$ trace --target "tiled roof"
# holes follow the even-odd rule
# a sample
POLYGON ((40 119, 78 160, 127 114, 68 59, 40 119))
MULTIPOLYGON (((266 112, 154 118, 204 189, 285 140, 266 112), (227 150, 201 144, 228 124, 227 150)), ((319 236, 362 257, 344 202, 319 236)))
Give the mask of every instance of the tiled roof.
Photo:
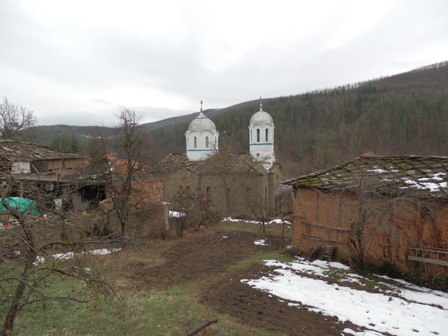
POLYGON ((16 160, 24 162, 30 162, 43 160, 66 159, 79 159, 83 157, 79 154, 69 153, 65 153, 51 148, 38 145, 33 143, 17 141, 13 140, 0 140, 0 157, 5 159, 9 161, 14 161, 16 160))
POLYGON ((375 156, 371 157, 361 157, 347 163, 289 180, 283 183, 301 187, 312 187, 329 190, 340 191, 347 191, 357 193, 361 187, 364 192, 386 194, 409 194, 421 198, 448 198, 448 157, 436 156, 425 157, 415 156, 405 156, 383 157, 375 156))
POLYGON ((219 173, 234 174, 239 174, 254 173, 267 174, 279 164, 277 163, 269 170, 263 167, 261 163, 255 162, 249 153, 233 153, 222 157, 218 156, 209 158, 205 160, 193 161, 189 160, 186 154, 171 153, 152 171, 155 173, 159 173, 166 174, 183 168, 199 174, 215 174, 219 173))

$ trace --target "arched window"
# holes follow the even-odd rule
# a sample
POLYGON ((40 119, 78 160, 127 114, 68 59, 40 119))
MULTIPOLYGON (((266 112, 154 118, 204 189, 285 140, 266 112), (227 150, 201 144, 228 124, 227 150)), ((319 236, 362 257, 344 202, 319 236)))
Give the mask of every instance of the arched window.
POLYGON ((257 142, 260 142, 260 129, 257 129, 257 142))
POLYGON ((197 148, 197 137, 194 137, 194 148, 197 148))
POLYGON ((209 140, 208 136, 206 136, 205 141, 205 147, 208 148, 209 148, 209 140))
POLYGON ((265 133, 265 141, 268 142, 269 140, 268 141, 269 137, 269 132, 268 128, 266 128, 265 133))
POLYGON ((267 206, 268 204, 268 198, 267 187, 265 187, 265 200, 264 205, 267 206))

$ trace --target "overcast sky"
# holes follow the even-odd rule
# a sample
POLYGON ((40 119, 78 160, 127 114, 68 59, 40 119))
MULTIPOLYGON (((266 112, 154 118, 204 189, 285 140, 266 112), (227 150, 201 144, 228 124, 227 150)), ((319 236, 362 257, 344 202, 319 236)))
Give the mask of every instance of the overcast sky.
POLYGON ((145 122, 153 121, 198 111, 202 99, 205 108, 222 108, 253 99, 292 95, 400 73, 426 65, 448 60, 448 0, 303 1, 239 1, 97 0, 0 0, 0 96, 34 111, 40 125, 59 124, 84 125, 111 124, 121 105, 143 113, 145 122))

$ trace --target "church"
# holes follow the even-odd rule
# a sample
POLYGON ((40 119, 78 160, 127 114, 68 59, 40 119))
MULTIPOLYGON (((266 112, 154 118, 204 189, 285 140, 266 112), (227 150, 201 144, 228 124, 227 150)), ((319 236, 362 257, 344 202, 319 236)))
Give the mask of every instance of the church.
POLYGON ((211 210, 219 213, 220 217, 237 216, 247 217, 256 216, 257 212, 264 211, 275 212, 275 193, 281 178, 281 167, 274 155, 274 131, 275 127, 272 117, 262 109, 262 104, 260 98, 260 110, 253 114, 248 124, 249 138, 249 153, 228 153, 219 151, 219 133, 213 121, 206 117, 202 110, 202 101, 200 113, 190 124, 185 134, 186 146, 186 153, 171 153, 161 162, 155 170, 163 181, 164 191, 164 200, 170 203, 184 193, 201 195, 209 201, 211 210))

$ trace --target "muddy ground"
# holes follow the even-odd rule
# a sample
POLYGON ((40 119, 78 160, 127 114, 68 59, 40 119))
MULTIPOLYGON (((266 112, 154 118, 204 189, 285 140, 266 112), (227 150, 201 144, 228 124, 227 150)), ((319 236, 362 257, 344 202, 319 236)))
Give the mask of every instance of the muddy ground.
POLYGON ((339 324, 336 317, 330 317, 309 311, 305 308, 301 308, 289 306, 287 301, 281 301, 277 298, 241 283, 240 279, 252 279, 260 277, 269 272, 271 268, 258 263, 242 269, 234 268, 233 272, 225 272, 228 268, 238 262, 258 253, 281 249, 282 242, 281 237, 271 235, 237 231, 212 231, 200 236, 190 238, 183 242, 174 245, 169 249, 161 253, 163 263, 153 266, 143 263, 133 266, 133 272, 129 274, 130 279, 141 289, 168 289, 173 286, 185 284, 191 281, 203 279, 205 284, 201 286, 203 292, 201 302, 212 307, 221 313, 228 314, 240 320, 241 323, 268 330, 281 331, 288 335, 341 335, 342 330, 347 327, 355 330, 359 330, 356 326, 348 322, 339 324), (263 246, 254 244, 255 239, 266 239, 267 246, 263 246))

